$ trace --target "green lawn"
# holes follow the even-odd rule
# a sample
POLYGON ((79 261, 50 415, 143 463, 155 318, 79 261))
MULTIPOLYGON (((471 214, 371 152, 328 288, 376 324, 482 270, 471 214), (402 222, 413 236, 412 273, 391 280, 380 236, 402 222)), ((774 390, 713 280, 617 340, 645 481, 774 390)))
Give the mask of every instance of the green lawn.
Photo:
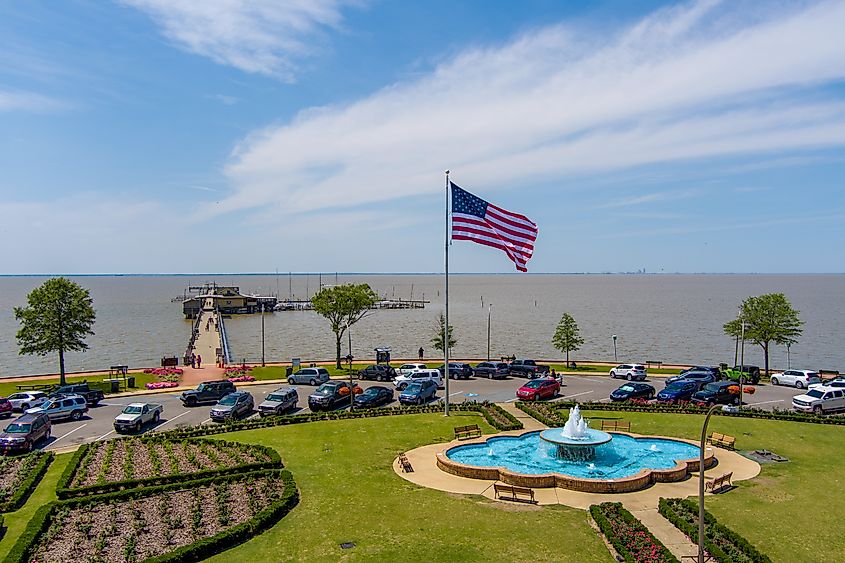
MULTIPOLYGON (((59 385, 59 376, 52 378, 46 378, 37 380, 17 382, 0 382, 0 396, 7 397, 11 394, 21 391, 16 387, 19 385, 59 385)), ((108 373, 101 373, 97 374, 90 374, 83 376, 70 376, 66 378, 67 384, 87 382, 93 386, 101 388, 108 395, 110 387, 108 383, 103 383, 103 380, 108 378, 108 373)), ((136 387, 127 389, 130 391, 135 390, 143 390, 146 383, 160 380, 157 376, 151 374, 137 373, 129 373, 136 378, 136 387)), ((121 381, 120 391, 122 392, 127 390, 121 381)), ((25 392, 30 389, 24 389, 25 392)))

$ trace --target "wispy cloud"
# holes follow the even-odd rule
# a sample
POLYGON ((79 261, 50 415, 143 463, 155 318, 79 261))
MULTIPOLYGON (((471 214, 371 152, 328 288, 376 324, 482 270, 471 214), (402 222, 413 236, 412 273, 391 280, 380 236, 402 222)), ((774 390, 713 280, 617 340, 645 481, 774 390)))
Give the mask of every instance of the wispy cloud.
POLYGON ((38 113, 43 113, 63 110, 68 107, 67 102, 32 92, 22 91, 12 91, 0 89, 0 112, 20 111, 38 113))
POLYGON ((666 191, 650 193, 609 202, 598 206, 598 208, 611 208, 637 206, 643 204, 682 200, 699 196, 702 191, 695 189, 687 189, 678 191, 666 191))
POLYGON ((228 95, 220 94, 212 94, 205 96, 208 98, 219 102, 225 105, 230 106, 237 104, 241 100, 237 97, 228 95))
POLYGON ((315 52, 320 33, 327 29, 338 28, 342 21, 341 9, 346 5, 361 5, 361 0, 252 0, 248 1, 228 0, 119 0, 125 4, 144 11, 162 28, 163 34, 181 49, 209 58, 218 63, 234 67, 247 72, 274 76, 287 81, 293 80, 297 69, 296 61, 315 52))
POLYGON ((845 77, 840 31, 845 25, 845 2, 826 2, 768 14, 740 12, 735 3, 697 2, 657 12, 625 29, 602 35, 561 25, 534 30, 502 46, 473 49, 444 62, 423 77, 393 85, 349 105, 307 109, 289 123, 254 132, 238 146, 226 171, 236 190, 211 212, 274 205, 287 212, 356 205, 440 191, 443 169, 450 167, 467 186, 483 186, 486 191, 560 180, 568 175, 611 171, 627 167, 693 159, 836 146, 845 143, 845 104, 833 94, 806 96, 808 89, 845 77))

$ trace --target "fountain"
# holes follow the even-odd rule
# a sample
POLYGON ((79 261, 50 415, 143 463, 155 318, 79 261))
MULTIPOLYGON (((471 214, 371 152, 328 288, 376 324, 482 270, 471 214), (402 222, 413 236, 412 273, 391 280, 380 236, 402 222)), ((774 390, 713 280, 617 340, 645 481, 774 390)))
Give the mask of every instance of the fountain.
POLYGON ((587 421, 580 415, 580 409, 578 405, 569 410, 569 417, 563 428, 557 428, 541 431, 540 436, 541 440, 557 445, 557 456, 562 459, 570 461, 589 461, 594 459, 596 454, 596 447, 611 441, 613 437, 605 432, 589 428, 587 421))

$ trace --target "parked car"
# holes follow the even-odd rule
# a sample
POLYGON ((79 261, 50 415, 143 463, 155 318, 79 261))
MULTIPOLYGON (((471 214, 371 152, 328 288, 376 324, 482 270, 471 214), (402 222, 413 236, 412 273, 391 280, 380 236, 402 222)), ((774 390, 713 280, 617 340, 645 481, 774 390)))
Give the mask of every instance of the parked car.
POLYGON ((437 385, 433 380, 430 379, 417 380, 410 384, 399 396, 399 402, 402 404, 422 404, 436 397, 437 385))
POLYGON ((25 411, 26 414, 38 414, 43 413, 48 415, 51 421, 67 419, 78 421, 88 411, 88 407, 84 397, 78 396, 62 396, 50 399, 38 407, 30 408, 25 411))
POLYGON ((330 377, 328 370, 325 368, 303 368, 288 377, 288 382, 290 385, 299 384, 308 384, 314 386, 329 381, 330 377))
POLYGON ((62 386, 57 386, 52 389, 47 397, 55 397, 75 395, 82 396, 86 401, 89 406, 96 406, 100 401, 104 399, 104 394, 102 390, 98 389, 92 389, 88 383, 80 383, 76 384, 70 384, 62 386))
POLYGON ((188 390, 181 393, 180 399, 185 406, 192 407, 204 403, 215 403, 227 395, 236 391, 235 385, 231 382, 227 380, 214 380, 200 383, 195 390, 188 390))
POLYGON ((814 384, 820 384, 821 380, 817 372, 810 370, 795 370, 789 369, 780 373, 772 374, 771 379, 772 385, 788 385, 793 386, 799 389, 808 388, 814 384))
POLYGON ((707 384, 718 381, 718 377, 710 371, 687 370, 678 375, 672 376, 666 379, 666 385, 679 381, 692 381, 697 383, 701 386, 707 384))
POLYGON ((159 420, 164 407, 160 404, 150 403, 131 403, 123 409, 123 411, 115 417, 113 425, 117 433, 130 431, 139 432, 145 424, 151 423, 156 424, 159 420))
POLYGON ((732 381, 718 381, 705 384, 701 389, 692 395, 691 400, 694 404, 711 406, 717 404, 724 404, 739 405, 740 401, 737 382, 732 381))
POLYGON ((641 364, 621 364, 611 369, 609 373, 611 378, 623 378, 629 381, 642 381, 646 379, 647 375, 646 367, 641 364))
POLYGON ((555 397, 560 392, 560 384, 558 380, 551 378, 538 378, 527 382, 516 391, 516 397, 522 400, 537 400, 555 397))
POLYGON ((30 408, 39 406, 47 400, 47 396, 46 392, 40 391, 30 391, 28 392, 20 392, 12 394, 8 398, 13 408, 13 410, 24 411, 30 408))
POLYGON ((396 371, 398 375, 408 375, 413 372, 416 371, 428 369, 427 365, 424 363, 407 363, 400 366, 396 371))
MULTIPOLYGON (((469 364, 454 362, 449 362, 449 378, 453 379, 467 379, 473 375, 473 369, 469 364)), ((444 378, 446 377, 445 368, 445 364, 438 366, 438 370, 444 378)))
POLYGON ((361 389, 354 382, 351 387, 347 381, 329 381, 319 386, 308 398, 308 405, 311 410, 315 412, 321 410, 329 410, 333 409, 339 405, 349 405, 351 401, 350 397, 350 393, 360 393, 361 389))
POLYGON ((438 388, 442 387, 443 383, 443 379, 439 370, 435 369, 425 369, 411 372, 412 373, 397 376, 394 381, 394 386, 401 391, 404 391, 411 383, 426 380, 433 380, 438 388))
POLYGON ((33 414, 24 414, 8 424, 0 435, 0 452, 6 454, 14 452, 31 452, 36 443, 42 440, 48 441, 51 433, 51 422, 49 417, 41 412, 33 414))
POLYGON ((514 359, 509 365, 509 374, 533 379, 550 373, 550 367, 547 365, 538 364, 535 360, 529 359, 514 359))
POLYGON ((358 372, 359 379, 369 380, 388 381, 392 380, 397 374, 396 370, 391 366, 383 364, 374 364, 366 367, 358 372))
POLYGON ((758 366, 748 365, 736 366, 732 369, 724 370, 723 374, 728 379, 738 381, 743 384, 750 383, 755 385, 759 382, 761 375, 760 369, 758 366))
POLYGON ((698 391, 699 387, 698 383, 691 381, 679 381, 674 383, 669 384, 656 395, 656 399, 661 402, 689 401, 694 393, 698 391))
POLYGON ((394 391, 388 387, 382 386, 372 386, 363 391, 363 393, 359 394, 354 397, 354 406, 357 408, 362 408, 375 407, 392 402, 394 398, 394 391))
POLYGON ((509 374, 509 365, 504 362, 480 362, 473 369, 475 377, 485 377, 491 379, 497 379, 506 378, 509 374))
POLYGON ((655 389, 651 384, 631 382, 625 384, 610 393, 610 399, 613 401, 624 401, 638 399, 642 399, 649 400, 655 398, 655 389))
POLYGON ((0 396, 0 416, 3 416, 9 418, 13 415, 13 406, 9 399, 0 396))
POLYGON ((792 404, 794 409, 803 412, 812 412, 818 414, 845 409, 845 389, 833 387, 819 386, 809 390, 804 394, 793 397, 792 404))
POLYGON ((210 409, 210 417, 213 421, 220 422, 224 422, 237 419, 250 413, 254 407, 254 400, 251 394, 245 391, 236 391, 225 396, 215 405, 210 409))
POLYGON ((299 398, 297 390, 291 387, 283 387, 270 392, 263 402, 258 405, 258 411, 261 417, 276 415, 281 415, 285 412, 296 407, 299 398))
POLYGON ((715 376, 716 380, 720 380, 722 375, 721 369, 719 367, 705 366, 693 366, 681 371, 679 375, 684 375, 691 372, 709 372, 715 376))
POLYGON ((810 384, 809 389, 826 386, 824 387, 845 388, 845 378, 839 378, 830 380, 817 383, 810 384))

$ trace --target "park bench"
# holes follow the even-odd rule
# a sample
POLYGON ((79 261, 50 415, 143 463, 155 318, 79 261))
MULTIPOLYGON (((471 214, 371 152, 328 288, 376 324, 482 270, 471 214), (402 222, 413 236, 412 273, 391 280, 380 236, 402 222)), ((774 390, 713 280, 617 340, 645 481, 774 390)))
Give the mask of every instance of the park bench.
POLYGON ((653 366, 659 369, 660 369, 663 363, 662 361, 648 360, 647 359, 646 364, 648 369, 649 369, 653 366))
POLYGON ((474 424, 470 425, 455 427, 454 429, 455 439, 465 439, 477 437, 481 437, 482 433, 478 425, 474 424))
POLYGON ((732 487, 731 479, 732 477, 732 472, 722 475, 706 482, 705 485, 705 490, 710 490, 708 491, 714 492, 721 489, 726 486, 728 487, 732 487))
POLYGON ((630 421, 618 420, 601 420, 601 431, 621 431, 630 432, 630 421))
POLYGON ((523 502, 536 503, 533 489, 529 488, 504 484, 494 483, 494 494, 496 499, 500 499, 509 500, 517 502, 523 502))
POLYGON ((714 432, 706 439, 706 442, 727 449, 733 450, 735 447, 735 437, 714 432))
POLYGON ((404 453, 399 453, 399 462, 402 472, 409 473, 414 471, 414 470, 410 462, 404 453))

